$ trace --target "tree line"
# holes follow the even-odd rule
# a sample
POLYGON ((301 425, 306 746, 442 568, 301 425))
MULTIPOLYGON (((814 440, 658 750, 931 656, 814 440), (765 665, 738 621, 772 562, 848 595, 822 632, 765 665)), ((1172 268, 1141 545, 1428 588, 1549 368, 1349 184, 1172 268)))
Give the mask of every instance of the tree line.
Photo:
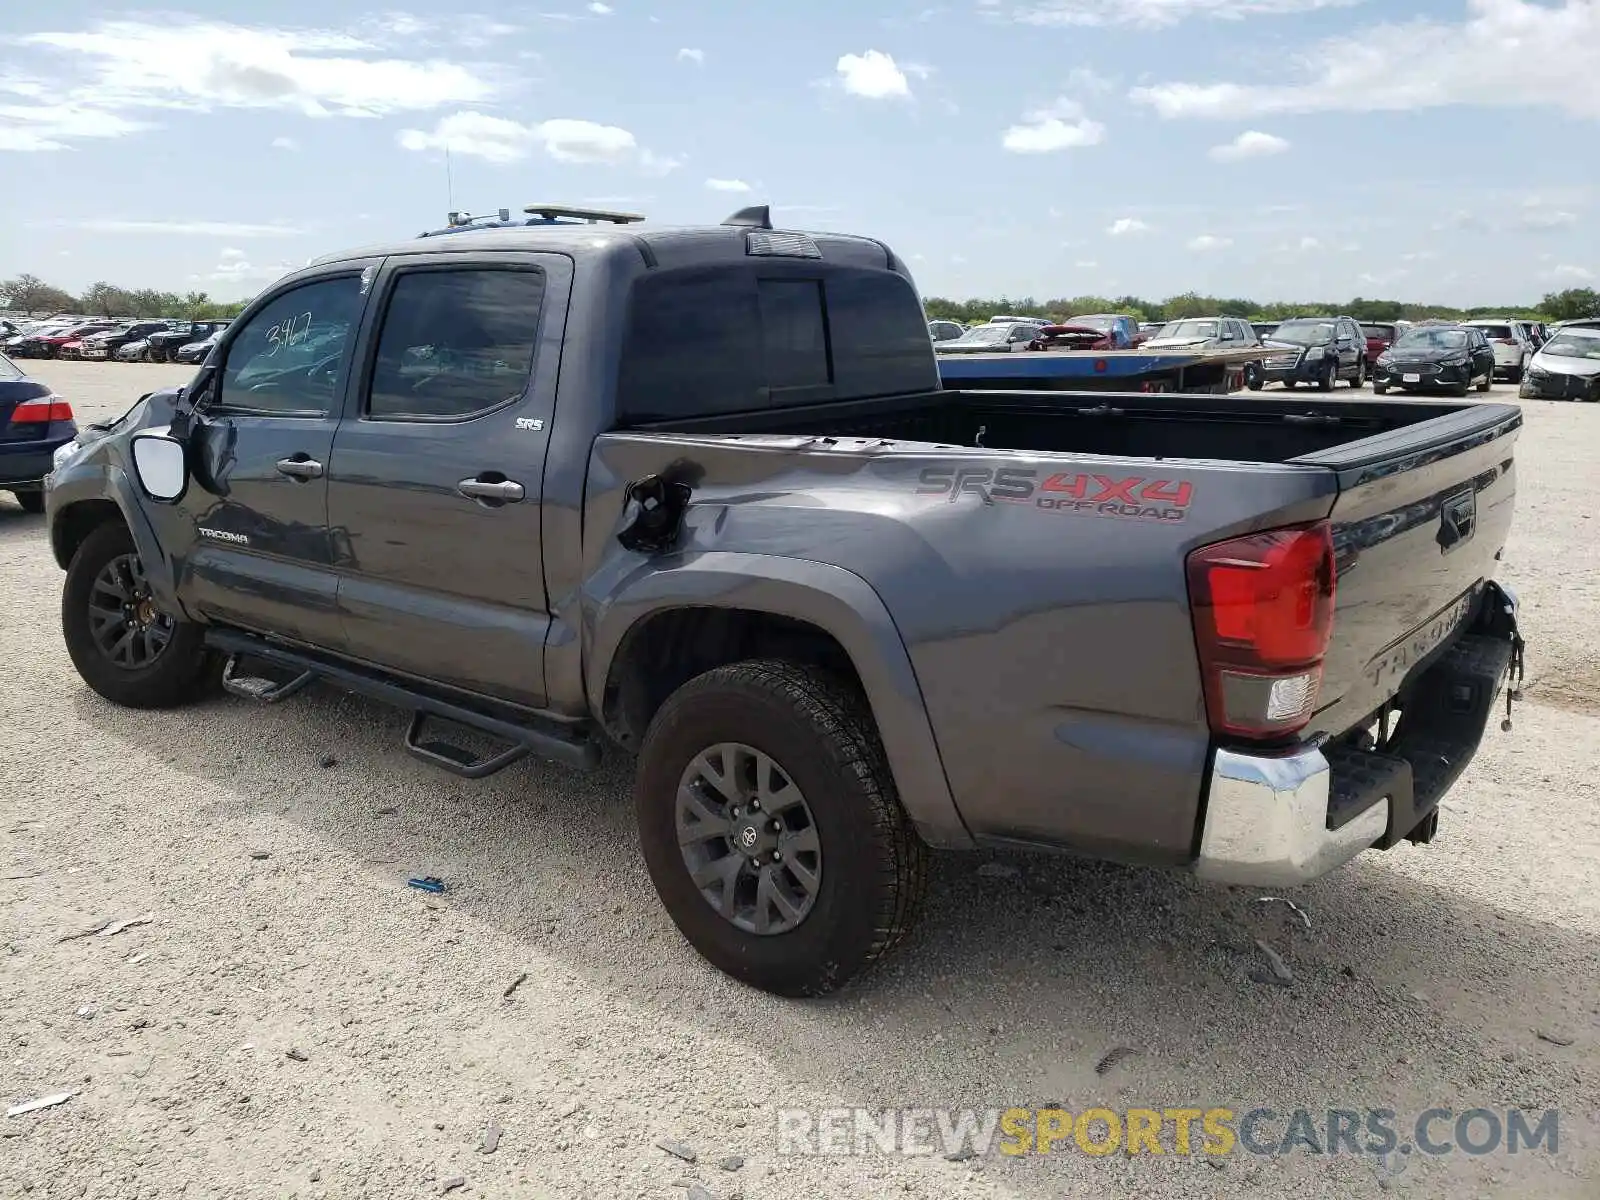
POLYGON ((130 289, 99 281, 79 295, 52 285, 33 275, 24 274, 12 279, 0 280, 0 298, 10 310, 21 313, 68 313, 107 318, 180 318, 198 320, 231 318, 241 311, 249 301, 217 302, 204 292, 192 291, 183 294, 153 289, 130 289))
POLYGON ((946 319, 970 323, 987 321, 991 315, 1007 314, 1063 318, 1094 313, 1121 313, 1138 317, 1141 321, 1159 322, 1197 316, 1230 316, 1262 321, 1331 314, 1347 315, 1359 321, 1462 319, 1484 316, 1504 316, 1553 321, 1600 315, 1600 292, 1589 288, 1575 288, 1544 295, 1538 305, 1485 306, 1462 308, 1357 297, 1342 303, 1258 302, 1250 299, 1204 296, 1190 291, 1158 302, 1127 294, 1119 297, 1082 296, 1038 301, 1034 297, 960 300, 932 296, 924 300, 929 319, 946 319))

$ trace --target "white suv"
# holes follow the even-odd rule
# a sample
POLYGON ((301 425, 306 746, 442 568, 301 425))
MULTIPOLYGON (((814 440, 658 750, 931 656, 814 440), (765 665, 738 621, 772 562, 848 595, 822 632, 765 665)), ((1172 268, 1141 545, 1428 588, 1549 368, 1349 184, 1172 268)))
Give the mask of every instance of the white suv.
POLYGON ((1466 326, 1477 328, 1483 332, 1495 354, 1495 372, 1503 375, 1510 383, 1520 383, 1535 349, 1525 323, 1514 319, 1481 318, 1462 322, 1466 326))

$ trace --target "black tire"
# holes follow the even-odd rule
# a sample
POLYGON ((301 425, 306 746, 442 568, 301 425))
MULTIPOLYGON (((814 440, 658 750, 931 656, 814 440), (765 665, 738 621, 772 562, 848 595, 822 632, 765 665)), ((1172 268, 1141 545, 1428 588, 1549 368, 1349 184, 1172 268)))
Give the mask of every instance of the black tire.
POLYGON ((1364 359, 1358 359, 1356 374, 1351 384, 1352 389, 1360 389, 1365 386, 1366 378, 1366 367, 1364 359))
POLYGON ((36 514, 43 514, 45 507, 45 497, 42 490, 25 490, 12 492, 14 497, 25 513, 36 514))
POLYGON ((1283 387, 1287 390, 1295 390, 1298 385, 1297 381, 1292 379, 1288 379, 1283 382, 1283 387))
POLYGON ((1383 395, 1387 393, 1388 389, 1388 384, 1374 381, 1372 388, 1375 395, 1383 395))
POLYGON ((1245 364, 1243 371, 1244 382, 1249 391, 1261 391, 1262 385, 1260 364, 1251 362, 1245 364))
POLYGON ((913 926, 926 887, 928 852, 903 811, 867 703, 851 687, 817 670, 777 659, 733 663, 699 675, 670 696, 653 719, 641 747, 634 804, 645 862, 663 904, 685 938, 713 965, 735 978, 767 992, 798 998, 832 992, 893 948, 913 926), (679 845, 677 807, 680 784, 694 760, 719 743, 740 743, 768 755, 799 789, 814 822, 820 853, 814 899, 808 913, 786 932, 759 934, 741 929, 715 909, 694 881, 679 845))
POLYGON ((1477 386, 1477 391, 1481 393, 1486 393, 1491 390, 1493 377, 1493 372, 1492 368, 1485 372, 1483 379, 1477 386))
POLYGON ((1323 369, 1318 373, 1317 386, 1320 391, 1330 392, 1334 389, 1338 376, 1338 367, 1336 359, 1326 359, 1323 369))
POLYGON ((1520 384, 1524 375, 1524 369, 1521 364, 1508 370, 1507 382, 1514 384, 1520 384))
POLYGON ((97 642, 91 628, 90 600, 99 574, 117 558, 138 553, 126 527, 114 521, 98 527, 82 542, 69 565, 62 598, 62 627, 67 649, 77 671, 94 692, 121 706, 142 709, 170 708, 200 699, 213 689, 218 674, 216 660, 204 647, 202 627, 186 621, 174 620, 165 646, 146 666, 128 667, 115 663, 97 642))

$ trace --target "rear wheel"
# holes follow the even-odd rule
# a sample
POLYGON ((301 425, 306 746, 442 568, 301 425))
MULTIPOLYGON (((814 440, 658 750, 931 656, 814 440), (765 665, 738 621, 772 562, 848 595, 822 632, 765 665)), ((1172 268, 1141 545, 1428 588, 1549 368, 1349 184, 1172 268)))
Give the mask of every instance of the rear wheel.
POLYGON ((1338 369, 1336 360, 1330 358, 1326 360, 1318 375, 1317 384, 1320 391, 1331 392, 1334 388, 1336 382, 1338 369))
POLYGON ((136 708, 166 708, 193 701, 208 692, 216 677, 215 662, 204 646, 202 627, 157 610, 143 565, 128 530, 118 522, 95 528, 78 549, 69 565, 62 600, 62 627, 68 652, 81 677, 97 693, 116 704, 136 708))
POLYGON ((1491 390, 1493 375, 1493 371, 1492 366, 1486 370, 1481 381, 1477 386, 1477 390, 1481 393, 1486 393, 1491 390))
POLYGON ((816 670, 774 659, 731 664, 700 675, 669 697, 652 722, 640 753, 634 801, 645 862, 661 900, 682 934, 713 966, 757 988, 789 997, 831 992, 891 949, 912 926, 925 886, 928 853, 901 808, 870 711, 854 689, 816 670))
POLYGON ((1387 393, 1388 389, 1388 385, 1384 383, 1375 381, 1373 384, 1372 389, 1375 395, 1383 395, 1387 393))
POLYGON ((1366 379, 1366 367, 1364 359, 1358 359, 1356 374, 1351 384, 1352 388, 1359 389, 1364 387, 1366 379))
POLYGON ((45 506, 45 498, 42 490, 25 490, 23 491, 14 491, 13 494, 18 503, 25 512, 32 514, 42 514, 45 506))

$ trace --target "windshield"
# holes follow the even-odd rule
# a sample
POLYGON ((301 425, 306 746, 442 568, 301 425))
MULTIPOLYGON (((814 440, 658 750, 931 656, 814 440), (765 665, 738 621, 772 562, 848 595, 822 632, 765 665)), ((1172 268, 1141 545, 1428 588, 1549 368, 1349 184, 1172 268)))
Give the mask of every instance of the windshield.
POLYGON ((999 344, 1004 343, 1009 333, 1018 326, 1010 324, 992 324, 969 330, 955 341, 966 344, 999 344))
POLYGON ((1468 344, 1468 336, 1465 331, 1457 329, 1419 329, 1408 332, 1393 344, 1396 351, 1411 349, 1421 350, 1430 349, 1464 349, 1468 344))
POLYGON ((24 373, 18 368, 5 356, 0 355, 0 380, 17 380, 24 378, 24 373))
POLYGON ((1218 333, 1218 322, 1210 320, 1183 320, 1172 322, 1161 328, 1156 337, 1163 339, 1177 339, 1198 340, 1216 337, 1218 333))
POLYGON ((1091 328, 1101 332, 1110 332, 1115 326, 1115 318, 1111 316, 1097 315, 1072 316, 1065 324, 1091 328))
POLYGON ((1273 335, 1274 339, 1304 345, 1308 345, 1326 342, 1332 339, 1335 325, 1329 321, 1305 320, 1307 321, 1290 321, 1279 325, 1273 335))
POLYGON ((1560 357, 1600 360, 1600 329, 1588 335, 1574 332, 1562 332, 1553 337, 1542 349, 1542 354, 1560 357))

